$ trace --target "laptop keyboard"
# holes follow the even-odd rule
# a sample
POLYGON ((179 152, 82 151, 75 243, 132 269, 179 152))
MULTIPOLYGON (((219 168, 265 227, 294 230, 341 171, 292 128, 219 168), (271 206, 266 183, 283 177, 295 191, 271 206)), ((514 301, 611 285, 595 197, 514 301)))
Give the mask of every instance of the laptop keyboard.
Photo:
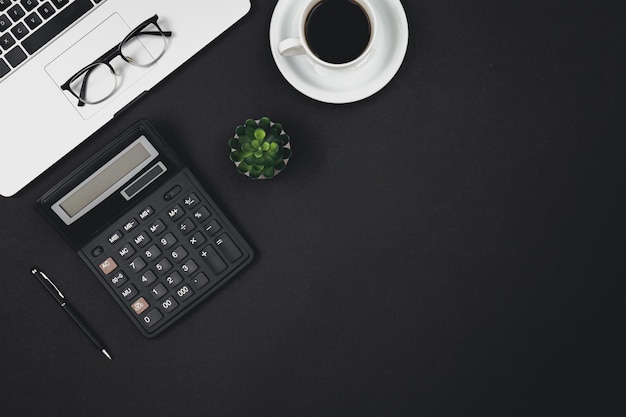
POLYGON ((96 5, 106 0, 0 0, 0 81, 25 61, 85 14, 94 9, 96 5))

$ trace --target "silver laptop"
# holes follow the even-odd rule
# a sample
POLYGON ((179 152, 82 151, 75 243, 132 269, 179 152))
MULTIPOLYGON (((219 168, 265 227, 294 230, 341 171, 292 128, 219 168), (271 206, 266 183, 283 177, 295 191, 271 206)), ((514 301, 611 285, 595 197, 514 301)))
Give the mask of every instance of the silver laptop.
POLYGON ((7 197, 16 193, 107 122, 120 110, 138 96, 151 88, 246 14, 250 8, 250 0, 0 0, 0 98, 2 102, 0 113, 0 195, 7 197))

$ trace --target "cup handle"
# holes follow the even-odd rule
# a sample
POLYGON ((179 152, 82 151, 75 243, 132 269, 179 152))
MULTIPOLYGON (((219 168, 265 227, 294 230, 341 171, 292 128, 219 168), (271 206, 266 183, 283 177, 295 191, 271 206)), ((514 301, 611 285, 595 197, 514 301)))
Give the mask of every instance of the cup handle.
POLYGON ((285 56, 289 56, 302 55, 307 53, 303 46, 300 38, 289 38, 280 42, 278 46, 278 50, 281 55, 285 56))

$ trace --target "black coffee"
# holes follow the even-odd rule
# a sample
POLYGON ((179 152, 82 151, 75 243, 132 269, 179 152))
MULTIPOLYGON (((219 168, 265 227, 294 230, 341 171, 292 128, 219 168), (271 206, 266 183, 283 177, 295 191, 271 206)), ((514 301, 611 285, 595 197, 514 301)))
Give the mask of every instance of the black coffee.
POLYGON ((361 55, 369 43, 371 30, 367 14, 356 2, 348 0, 322 0, 310 12, 306 19, 305 34, 307 43, 314 54, 322 60, 330 63, 339 64, 350 62, 361 55))

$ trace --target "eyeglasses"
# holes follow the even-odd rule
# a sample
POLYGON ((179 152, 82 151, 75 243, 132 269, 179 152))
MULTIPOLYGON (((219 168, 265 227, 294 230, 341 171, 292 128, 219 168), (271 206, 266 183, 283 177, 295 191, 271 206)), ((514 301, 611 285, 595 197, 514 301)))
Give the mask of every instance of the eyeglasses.
POLYGON ((120 43, 70 77, 68 81, 61 85, 61 89, 68 91, 78 99, 78 106, 100 103, 113 95, 119 86, 118 81, 118 75, 110 62, 119 55, 125 62, 137 67, 147 67, 152 65, 164 54, 167 44, 167 38, 173 34, 169 31, 162 31, 157 22, 158 18, 156 14, 132 30, 120 43))

